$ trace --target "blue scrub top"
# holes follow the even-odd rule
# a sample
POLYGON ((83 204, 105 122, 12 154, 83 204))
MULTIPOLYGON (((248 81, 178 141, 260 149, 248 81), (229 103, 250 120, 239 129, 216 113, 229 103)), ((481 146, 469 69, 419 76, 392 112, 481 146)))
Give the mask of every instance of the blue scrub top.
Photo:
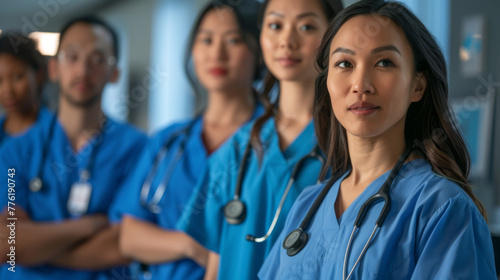
POLYGON ((246 240, 246 234, 263 236, 269 228, 283 193, 296 163, 304 156, 310 153, 317 144, 312 121, 285 151, 281 152, 278 136, 275 127, 275 120, 272 118, 263 125, 260 136, 264 147, 262 160, 260 164, 254 149, 248 160, 242 186, 241 200, 247 208, 245 221, 238 225, 229 225, 225 220, 223 213, 224 205, 233 198, 239 167, 252 129, 250 125, 243 128, 223 147, 210 159, 186 210, 177 227, 184 231, 210 250, 220 254, 219 279, 256 279, 258 271, 283 227, 286 216, 293 203, 303 188, 316 182, 320 169, 321 164, 317 160, 311 159, 306 161, 302 166, 283 206, 282 213, 274 230, 270 237, 263 243, 254 243, 246 240))
POLYGON ((11 136, 4 130, 5 116, 4 116, 0 118, 0 144, 1 146, 4 142, 5 141, 9 140, 11 136))
POLYGON ((48 114, 52 114, 49 110, 42 106, 39 110, 37 117, 37 121, 25 130, 22 132, 15 135, 11 135, 4 131, 4 124, 6 119, 5 116, 1 117, 0 120, 0 147, 9 140, 14 138, 19 137, 25 134, 34 127, 40 119, 45 118, 48 114))
MULTIPOLYGON (((428 162, 422 159, 418 159, 405 164, 395 179, 390 191, 391 209, 384 223, 370 244, 365 255, 352 274, 350 279, 496 279, 495 266, 491 236, 486 222, 469 196, 456 184, 433 173, 428 162)), ((342 177, 334 184, 314 216, 306 231, 309 235, 309 240, 303 250, 293 257, 288 256, 282 246, 283 241, 290 231, 298 228, 316 198, 323 188, 324 184, 313 186, 306 189, 297 200, 287 219, 285 228, 259 273, 259 279, 342 279, 344 257, 355 219, 363 203, 371 196, 377 192, 388 176, 389 171, 371 183, 337 221, 334 206, 342 177)), ((374 227, 383 206, 382 201, 370 208, 365 220, 354 236, 348 260, 348 273, 351 270, 374 227)))
MULTIPOLYGON (((176 230, 175 226, 195 187, 199 176, 202 172, 206 162, 209 156, 202 138, 203 126, 203 119, 199 117, 190 121, 172 125, 156 134, 149 142, 138 163, 137 167, 125 184, 112 207, 111 214, 111 220, 117 222, 121 220, 123 214, 130 215, 136 218, 154 223, 167 230, 176 230), (148 203, 152 198, 170 165, 174 168, 164 194, 158 204, 162 207, 162 213, 154 214, 142 206, 139 198, 144 183, 159 151, 164 144, 173 137, 173 141, 164 159, 159 165, 151 184, 151 188, 148 197, 148 203), (178 159, 179 146, 184 144, 184 154, 178 159), (184 131, 189 125, 194 122, 189 132, 184 131)), ((203 279, 205 270, 190 259, 184 259, 178 261, 149 266, 153 279, 177 279, 181 280, 198 279, 203 279)), ((249 121, 252 121, 263 113, 263 107, 258 105, 249 121)))
MULTIPOLYGON (((87 214, 102 213, 107 214, 112 199, 127 174, 131 172, 135 166, 137 158, 147 139, 145 135, 129 125, 118 123, 109 119, 103 129, 103 134, 91 141, 78 152, 74 152, 61 125, 56 121, 45 160, 41 164, 42 152, 44 143, 47 139, 54 114, 42 115, 38 125, 22 136, 6 143, 0 151, 0 169, 6 171, 1 173, 0 180, 7 182, 7 168, 15 168, 15 204, 25 209, 33 221, 45 222, 52 221, 60 221, 71 218, 67 208, 67 202, 72 184, 79 180, 79 171, 86 167, 92 150, 98 145, 90 172, 90 182, 92 186, 92 191, 87 214), (28 182, 36 176, 40 165, 43 188, 37 192, 30 192, 28 182)), ((44 265, 33 267, 26 267, 16 264, 15 273, 8 271, 10 264, 2 264, 0 274, 0 279, 109 279, 118 275, 129 277, 128 269, 120 268, 104 271, 82 271, 64 269, 48 265, 44 265)), ((4 208, 7 204, 7 188, 3 188, 0 197, 0 207, 4 208)))

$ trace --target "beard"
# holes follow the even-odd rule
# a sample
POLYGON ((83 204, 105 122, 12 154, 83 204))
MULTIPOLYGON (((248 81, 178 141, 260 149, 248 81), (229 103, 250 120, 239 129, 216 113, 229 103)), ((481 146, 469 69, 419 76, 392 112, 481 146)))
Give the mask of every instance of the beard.
MULTIPOLYGON (((87 108, 91 107, 100 101, 102 95, 103 89, 102 87, 99 94, 92 95, 79 99, 75 98, 75 97, 61 87, 61 91, 60 91, 63 98, 71 105, 75 107, 82 108, 87 108)), ((83 82, 86 84, 90 91, 93 91, 97 89, 89 82, 82 79, 74 79, 69 85, 69 89, 71 90, 76 85, 83 82)))
POLYGON ((102 94, 99 94, 95 95, 83 100, 76 100, 74 97, 67 93, 63 91, 61 91, 62 98, 63 98, 71 105, 75 107, 84 108, 89 108, 93 106, 98 102, 100 101, 102 94))

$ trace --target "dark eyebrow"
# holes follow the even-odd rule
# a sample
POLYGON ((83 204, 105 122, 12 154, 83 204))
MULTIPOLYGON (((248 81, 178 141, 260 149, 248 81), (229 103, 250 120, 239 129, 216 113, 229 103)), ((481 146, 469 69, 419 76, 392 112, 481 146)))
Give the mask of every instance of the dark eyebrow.
MULTIPOLYGON (((384 46, 376 48, 371 51, 372 54, 375 54, 380 52, 389 50, 390 51, 394 51, 401 55, 401 54, 398 48, 393 45, 386 45, 388 46, 384 46)), ((333 51, 331 55, 336 54, 334 53, 341 52, 346 53, 351 55, 355 55, 355 52, 349 49, 340 47, 333 51)))
POLYGON ((297 17, 297 19, 301 19, 302 18, 311 16, 314 17, 318 17, 319 19, 319 17, 316 13, 312 12, 307 12, 305 13, 299 14, 297 17))
MULTIPOLYGON (((316 13, 312 12, 305 12, 307 13, 303 13, 296 16, 297 19, 301 19, 302 18, 311 16, 315 17, 319 17, 316 13)), ((268 15, 272 15, 283 18, 285 17, 284 14, 283 14, 276 12, 272 11, 267 14, 268 15)))
POLYGON ((386 45, 388 46, 384 46, 373 49, 371 52, 373 54, 388 50, 397 52, 400 56, 401 54, 401 53, 398 48, 393 45, 386 45))
POLYGON ((349 49, 340 47, 336 49, 330 54, 332 55, 339 52, 345 53, 353 55, 355 55, 355 52, 349 49))
POLYGON ((268 15, 273 15, 278 17, 282 17, 283 19, 284 15, 283 14, 276 12, 272 11, 267 14, 268 15))
MULTIPOLYGON (((212 35, 214 32, 211 30, 205 29, 201 29, 197 32, 197 34, 201 34, 204 33, 202 34, 212 35)), ((236 34, 240 34, 240 31, 236 29, 232 30, 229 30, 224 32, 223 35, 234 34, 232 33, 236 34)))
POLYGON ((209 30, 205 29, 199 29, 197 33, 200 34, 201 33, 205 33, 212 34, 213 32, 209 30))
POLYGON ((235 33, 239 35, 240 33, 241 32, 237 29, 233 29, 235 30, 229 30, 225 32, 224 31, 224 35, 232 34, 235 33))

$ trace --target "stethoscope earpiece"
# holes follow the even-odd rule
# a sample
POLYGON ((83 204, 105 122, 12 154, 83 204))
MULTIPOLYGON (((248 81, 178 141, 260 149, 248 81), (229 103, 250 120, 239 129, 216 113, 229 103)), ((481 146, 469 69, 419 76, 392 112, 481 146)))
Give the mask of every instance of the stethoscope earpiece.
POLYGON ((233 199, 226 204, 224 208, 224 214, 226 221, 230 224, 236 225, 241 223, 245 220, 246 214, 246 209, 245 204, 241 201, 237 199, 233 199))
POLYGON ((294 256, 298 253, 304 248, 307 243, 308 239, 308 234, 305 232, 300 228, 298 228, 289 233, 287 237, 285 239, 283 243, 283 248, 287 251, 287 255, 290 256, 294 256))
POLYGON ((42 181, 39 177, 35 177, 29 181, 29 187, 32 192, 36 192, 40 191, 43 185, 42 181))

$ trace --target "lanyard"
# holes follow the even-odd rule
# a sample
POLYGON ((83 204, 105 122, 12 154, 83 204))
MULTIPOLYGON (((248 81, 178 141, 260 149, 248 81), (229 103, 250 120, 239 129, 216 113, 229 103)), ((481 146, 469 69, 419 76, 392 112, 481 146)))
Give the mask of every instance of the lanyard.
MULTIPOLYGON (((50 142, 52 141, 57 119, 57 111, 52 117, 48 134, 44 141, 42 151, 41 161, 40 162, 35 177, 31 179, 29 183, 29 187, 32 192, 37 192, 41 190, 44 184, 41 178, 42 166, 45 161, 47 157, 50 142)), ((90 179, 91 175, 90 171, 96 156, 96 152, 103 140, 104 136, 102 130, 95 136, 95 140, 101 138, 95 145, 92 149, 87 165, 84 169, 79 171, 79 178, 80 182, 86 182, 90 179)), ((107 117, 104 122, 103 127, 105 127, 108 123, 107 117)))

